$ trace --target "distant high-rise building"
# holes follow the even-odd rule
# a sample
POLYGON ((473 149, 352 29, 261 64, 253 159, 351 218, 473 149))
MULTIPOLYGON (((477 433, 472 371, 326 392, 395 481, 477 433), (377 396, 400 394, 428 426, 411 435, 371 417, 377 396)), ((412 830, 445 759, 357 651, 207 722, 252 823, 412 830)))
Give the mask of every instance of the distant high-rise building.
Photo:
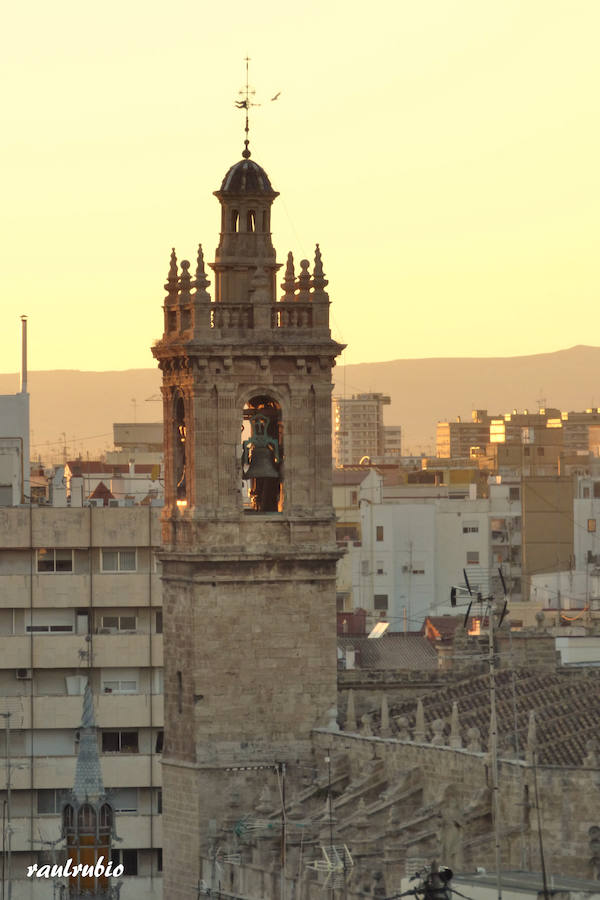
POLYGON ((527 410, 519 412, 514 408, 511 413, 491 415, 484 409, 473 410, 471 421, 462 421, 459 416, 455 422, 437 422, 436 456, 446 458, 469 457, 472 447, 484 448, 487 444, 508 443, 530 444, 540 442, 541 430, 551 429, 563 436, 551 442, 563 444, 565 452, 587 451, 597 445, 597 430, 600 425, 600 409, 590 409, 568 412, 553 408, 542 407, 534 413, 527 410))
POLYGON ((357 464, 364 456, 381 459, 389 453, 400 456, 400 444, 401 430, 399 426, 383 426, 383 407, 391 403, 390 397, 380 393, 362 393, 348 398, 338 397, 334 398, 334 455, 337 466, 357 464))

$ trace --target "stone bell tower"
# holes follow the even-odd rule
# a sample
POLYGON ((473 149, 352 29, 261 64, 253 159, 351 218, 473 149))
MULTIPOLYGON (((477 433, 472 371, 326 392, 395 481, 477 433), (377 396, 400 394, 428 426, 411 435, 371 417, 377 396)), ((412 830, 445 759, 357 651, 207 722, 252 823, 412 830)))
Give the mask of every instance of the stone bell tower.
POLYGON ((336 694, 335 582, 337 551, 331 488, 331 372, 342 346, 332 340, 329 328, 329 301, 318 244, 311 274, 309 262, 302 259, 298 278, 289 253, 280 297, 276 294, 278 265, 270 234, 271 207, 276 196, 266 172, 250 158, 247 143, 241 159, 228 170, 216 195, 221 205, 221 234, 213 265, 215 294, 211 300, 201 247, 194 273, 172 253, 166 288, 164 334, 152 349, 163 375, 165 455, 165 499, 162 548, 165 664, 165 748, 163 754, 165 895, 171 900, 195 899, 209 827, 225 828, 253 806, 264 786, 264 768, 285 762, 288 773, 311 757, 310 730, 335 718, 336 694))

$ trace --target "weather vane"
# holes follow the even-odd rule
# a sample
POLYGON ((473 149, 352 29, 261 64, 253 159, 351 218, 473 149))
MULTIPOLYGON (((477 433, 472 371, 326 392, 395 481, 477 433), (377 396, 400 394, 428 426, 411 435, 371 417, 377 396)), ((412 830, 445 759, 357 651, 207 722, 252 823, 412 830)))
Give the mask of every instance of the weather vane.
MULTIPOLYGON (((254 88, 249 85, 249 67, 250 57, 245 57, 246 71, 246 81, 245 86, 239 92, 241 99, 235 102, 236 108, 245 110, 245 133, 246 137, 244 142, 245 146, 242 156, 247 159, 251 154, 248 148, 249 144, 249 111, 251 107, 256 107, 262 105, 253 101, 256 92, 254 88)), ((277 100, 281 92, 277 92, 271 99, 271 101, 277 100)))

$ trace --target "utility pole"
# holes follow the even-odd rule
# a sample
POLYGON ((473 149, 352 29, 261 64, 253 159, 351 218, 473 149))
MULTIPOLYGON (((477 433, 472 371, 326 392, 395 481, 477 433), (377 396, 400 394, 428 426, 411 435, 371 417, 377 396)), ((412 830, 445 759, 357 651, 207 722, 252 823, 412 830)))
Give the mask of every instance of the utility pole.
POLYGON ((3 815, 3 840, 5 849, 6 861, 3 876, 6 874, 7 890, 5 895, 4 876, 2 886, 2 898, 8 900, 12 900, 11 842, 12 838, 11 815, 11 772, 10 749, 10 712, 0 713, 5 718, 6 776, 6 789, 7 793, 6 804, 6 816, 3 815))
POLYGON ((495 607, 494 598, 490 597, 488 618, 490 693, 490 747, 492 778, 494 834, 495 840, 495 854, 498 900, 502 899, 501 864, 500 826, 498 770, 498 759, 496 702, 495 665, 494 640, 494 623, 495 607))

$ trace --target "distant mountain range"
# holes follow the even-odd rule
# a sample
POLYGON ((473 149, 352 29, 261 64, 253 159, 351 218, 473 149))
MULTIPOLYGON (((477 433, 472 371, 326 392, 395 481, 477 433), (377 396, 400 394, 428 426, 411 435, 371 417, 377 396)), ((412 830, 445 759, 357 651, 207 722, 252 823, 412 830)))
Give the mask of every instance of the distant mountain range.
MULTIPOLYGON (((386 424, 400 424, 403 428, 403 445, 406 452, 431 451, 435 446, 436 421, 457 418, 469 419, 473 408, 502 413, 517 409, 537 410, 538 406, 558 407, 563 410, 579 410, 600 405, 600 347, 579 346, 551 353, 526 356, 494 358, 444 358, 408 359, 341 366, 334 369, 334 395, 351 395, 358 392, 375 391, 388 394, 392 401, 385 413, 386 424)), ((62 453, 66 436, 67 456, 72 457, 80 453, 94 455, 112 445, 112 422, 155 421, 161 419, 160 374, 157 369, 134 369, 124 371, 86 372, 67 370, 30 372, 32 454, 46 460, 62 453)), ((0 374, 0 394, 18 392, 18 376, 0 374)))

